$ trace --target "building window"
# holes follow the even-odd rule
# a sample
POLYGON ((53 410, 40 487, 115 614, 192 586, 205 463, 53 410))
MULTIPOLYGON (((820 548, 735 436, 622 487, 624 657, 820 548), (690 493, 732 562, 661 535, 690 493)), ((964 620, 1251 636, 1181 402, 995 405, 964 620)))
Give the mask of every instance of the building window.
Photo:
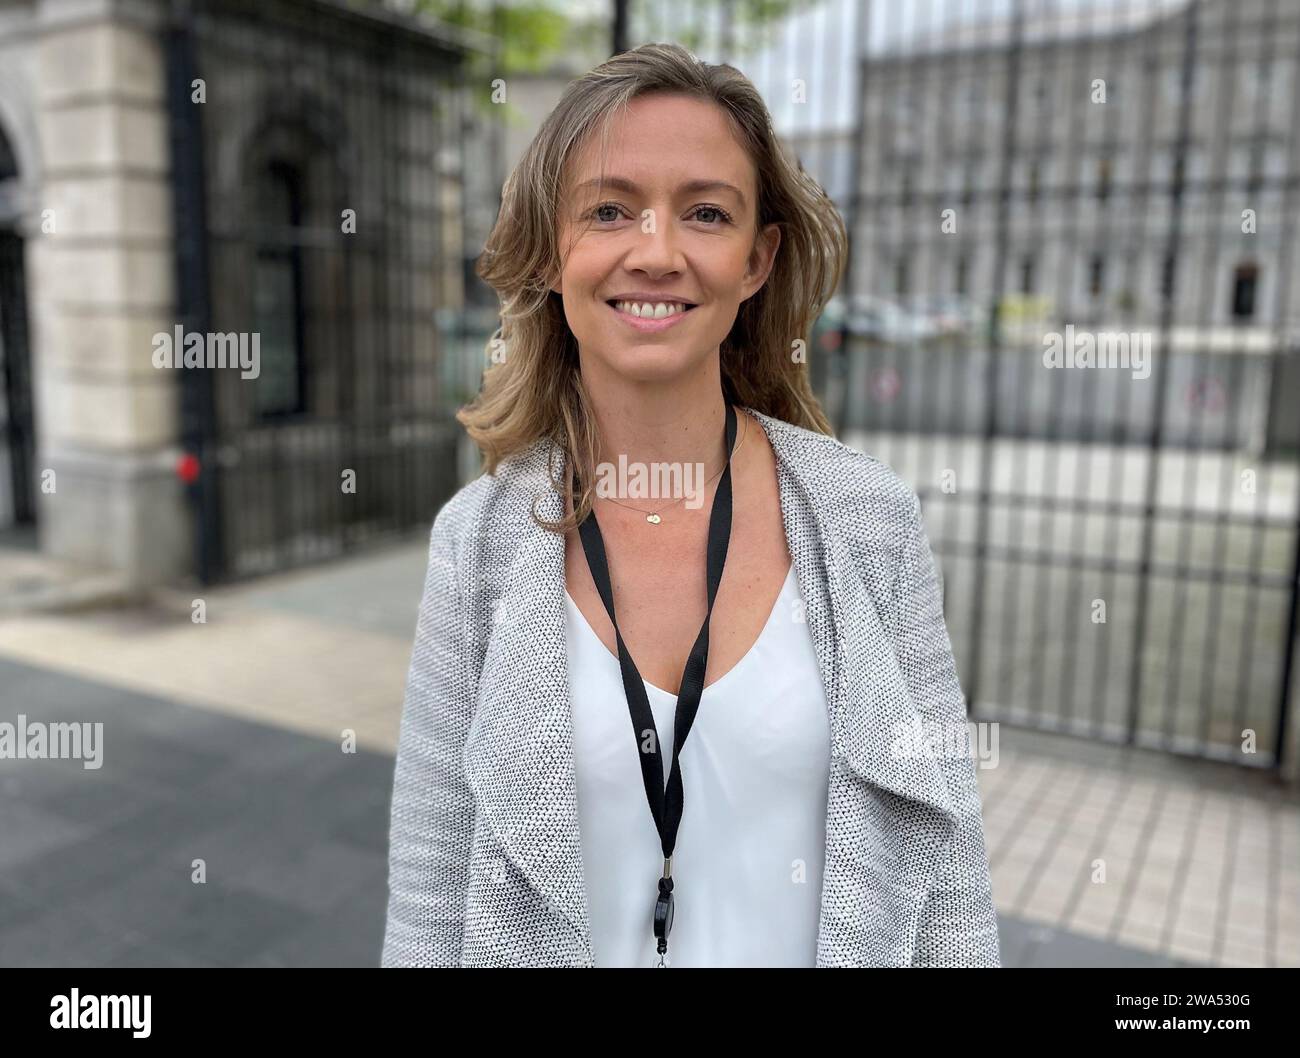
POLYGON ((1267 145, 1261 135, 1252 140, 1249 151, 1249 173, 1247 181, 1247 191, 1252 194, 1258 193, 1262 185, 1266 162, 1266 155, 1267 145))
POLYGON ((895 269, 895 292, 901 298, 908 295, 909 276, 908 260, 904 257, 897 258, 895 269))
POLYGON ((8 224, 18 217, 20 212, 17 196, 17 183, 16 178, 18 174, 15 156, 2 130, 0 130, 0 224, 8 224))
POLYGON ((1110 157, 1099 159, 1097 170, 1097 198, 1103 201, 1107 199, 1110 193, 1112 176, 1112 163, 1110 157))
POLYGON ((1025 295, 1031 295, 1034 291, 1034 271, 1035 263, 1033 255, 1027 255, 1022 258, 1021 265, 1021 281, 1020 285, 1021 293, 1025 295))
POLYGON ((915 90, 909 88, 903 90, 898 97, 898 101, 901 115, 909 120, 915 116, 917 108, 917 96, 915 90))
POLYGON ((302 222, 302 179, 297 167, 274 161, 264 172, 262 194, 267 216, 277 222, 267 228, 262 244, 257 247, 254 265, 254 327, 260 338, 260 374, 255 383, 255 409, 260 418, 302 413, 305 409, 305 359, 303 343, 304 306, 302 257, 296 234, 302 222))
POLYGON ((1089 293, 1094 299, 1103 295, 1105 287, 1105 261, 1103 255, 1095 254, 1090 258, 1089 277, 1089 293))
POLYGON ((1257 62, 1245 66, 1242 70, 1242 80, 1243 84, 1242 93, 1247 104, 1254 105, 1267 98, 1269 83, 1272 72, 1271 63, 1257 62))
POLYGON ((957 259, 955 267, 954 284, 955 293, 959 295, 965 295, 968 291, 969 260, 966 256, 962 256, 957 259))
POLYGON ((1170 300, 1174 297, 1176 274, 1176 257, 1168 253, 1163 259, 1161 277, 1160 291, 1163 299, 1170 300))
POLYGON ((1183 72, 1181 66, 1169 66, 1164 69, 1163 83, 1166 100, 1171 103, 1179 103, 1184 95, 1183 72))
POLYGON ((1244 320, 1253 318, 1256 310, 1258 283, 1258 267, 1252 263, 1244 263, 1237 266, 1234 273, 1232 311, 1233 319, 1244 320))

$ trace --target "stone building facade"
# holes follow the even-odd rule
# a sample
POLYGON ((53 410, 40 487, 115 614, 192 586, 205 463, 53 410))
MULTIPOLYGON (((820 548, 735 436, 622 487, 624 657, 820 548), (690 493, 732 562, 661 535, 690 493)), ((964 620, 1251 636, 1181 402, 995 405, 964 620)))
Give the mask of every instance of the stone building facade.
POLYGON ((41 550, 55 557, 122 571, 136 584, 172 581, 197 572, 214 579, 282 566, 346 547, 367 527, 394 528, 425 521, 442 497, 444 456, 430 445, 446 412, 439 392, 437 315, 463 301, 462 209, 466 174, 457 153, 461 63, 482 43, 461 30, 324 0, 216 0, 177 5, 158 0, 0 0, 0 246, 21 247, 0 273, 0 291, 24 290, 21 334, 15 304, 5 304, 6 422, 0 445, 10 463, 0 494, 0 525, 34 519, 41 550), (221 370, 161 370, 153 361, 158 342, 178 329, 260 335, 261 373, 256 383, 221 370), (336 484, 346 468, 363 476, 357 505, 336 484), (21 422, 21 366, 29 366, 33 415, 21 422), (31 458, 26 479, 11 464, 31 458), (423 450, 418 466, 401 453, 423 450))

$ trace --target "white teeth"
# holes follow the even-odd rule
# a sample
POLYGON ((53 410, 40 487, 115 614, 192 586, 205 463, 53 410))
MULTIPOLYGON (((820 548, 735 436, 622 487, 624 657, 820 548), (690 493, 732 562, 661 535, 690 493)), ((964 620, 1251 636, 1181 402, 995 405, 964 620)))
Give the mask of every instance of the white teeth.
POLYGON ((618 310, 641 318, 651 318, 658 319, 684 312, 687 308, 679 303, 638 303, 626 301, 619 301, 614 303, 618 310))

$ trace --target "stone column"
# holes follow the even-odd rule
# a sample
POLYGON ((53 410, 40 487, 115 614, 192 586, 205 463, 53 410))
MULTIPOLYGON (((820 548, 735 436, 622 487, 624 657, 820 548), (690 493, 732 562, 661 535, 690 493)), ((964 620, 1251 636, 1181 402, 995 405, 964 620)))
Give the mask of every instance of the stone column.
POLYGON ((43 228, 29 244, 30 306, 38 442, 37 475, 53 470, 53 491, 40 491, 38 511, 42 551, 53 556, 118 570, 136 587, 175 579, 192 567, 192 522, 176 472, 179 403, 179 373, 152 367, 152 335, 174 328, 173 253, 164 53, 154 6, 103 1, 41 0, 35 49, 37 122, 43 149, 43 228))

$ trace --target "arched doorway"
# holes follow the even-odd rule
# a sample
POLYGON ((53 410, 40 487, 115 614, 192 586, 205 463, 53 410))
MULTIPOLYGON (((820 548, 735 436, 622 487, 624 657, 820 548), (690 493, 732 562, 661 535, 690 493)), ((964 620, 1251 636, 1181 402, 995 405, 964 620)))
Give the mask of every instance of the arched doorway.
POLYGON ((35 441, 23 245, 17 159, 4 129, 0 127, 0 533, 13 538, 31 537, 36 519, 34 468, 35 441))

